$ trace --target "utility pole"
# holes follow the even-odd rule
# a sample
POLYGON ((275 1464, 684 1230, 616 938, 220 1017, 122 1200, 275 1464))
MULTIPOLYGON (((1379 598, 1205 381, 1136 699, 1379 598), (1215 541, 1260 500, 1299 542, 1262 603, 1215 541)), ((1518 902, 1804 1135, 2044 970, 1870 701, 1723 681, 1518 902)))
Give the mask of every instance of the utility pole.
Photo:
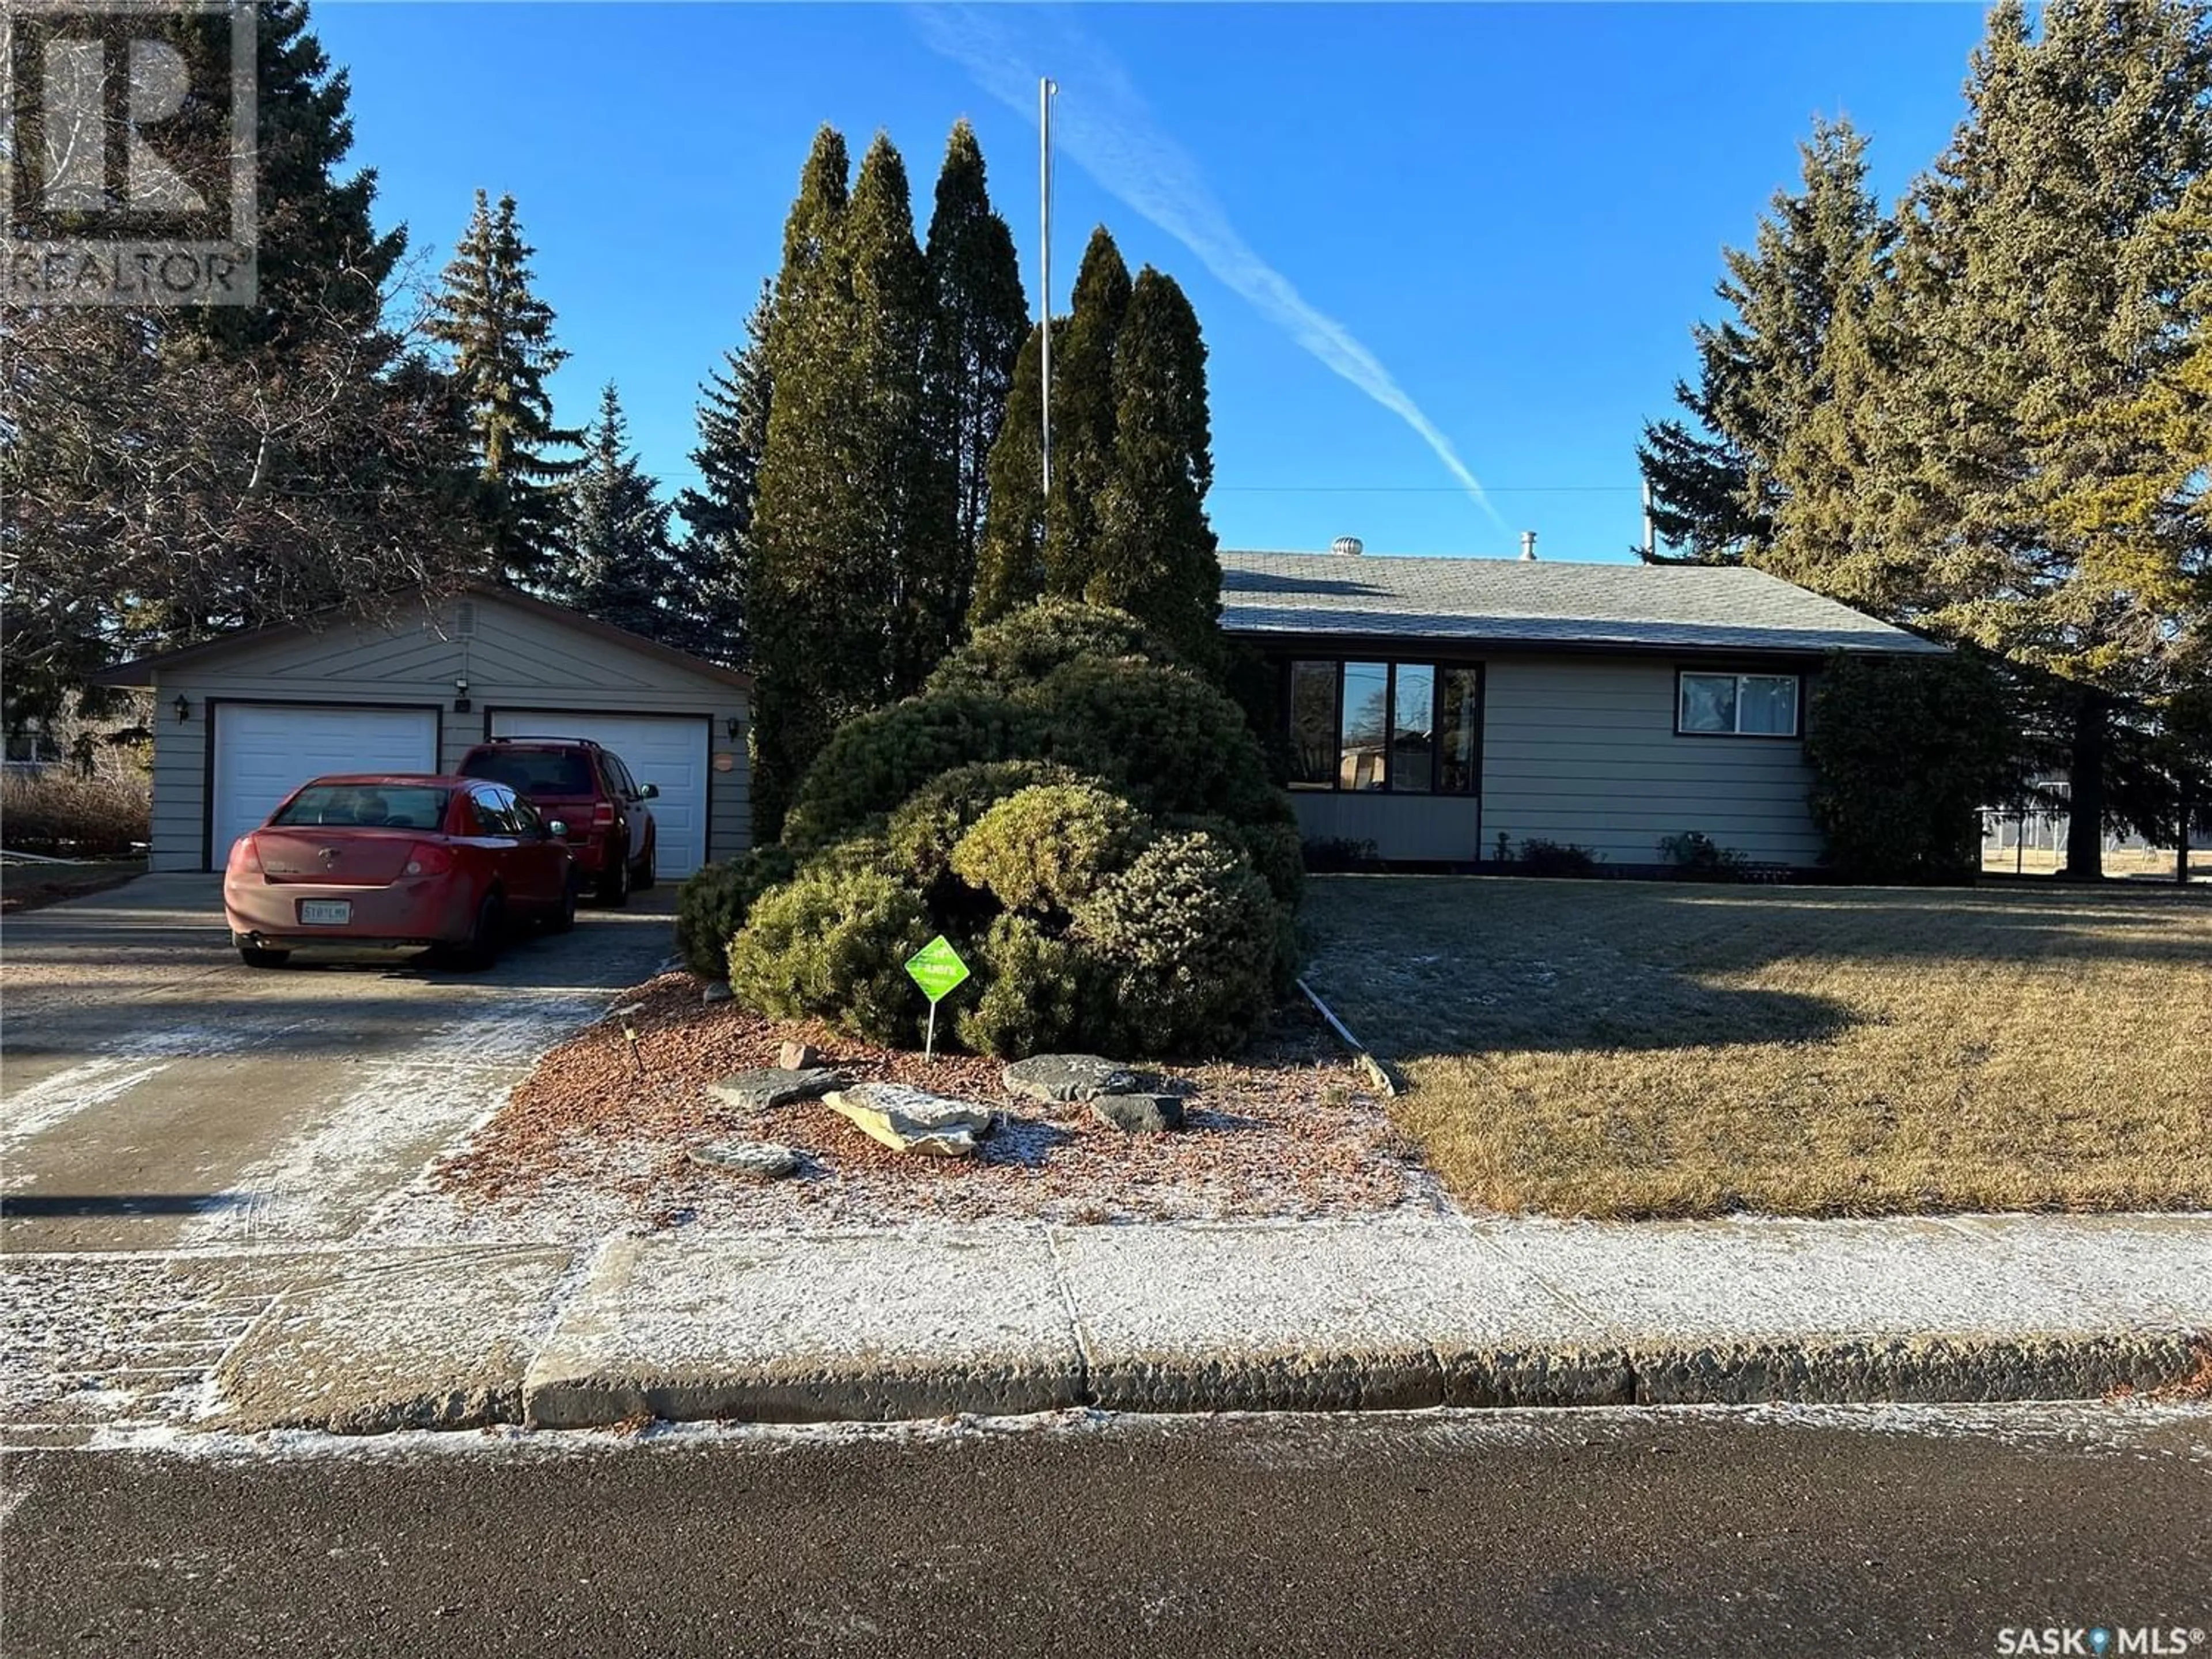
POLYGON ((1040 79, 1041 297, 1041 323, 1040 349, 1042 430, 1041 447, 1041 483, 1048 496, 1051 469, 1050 384, 1050 330, 1052 295, 1050 257, 1052 191, 1051 147, 1051 101, 1057 90, 1056 83, 1048 77, 1040 79))

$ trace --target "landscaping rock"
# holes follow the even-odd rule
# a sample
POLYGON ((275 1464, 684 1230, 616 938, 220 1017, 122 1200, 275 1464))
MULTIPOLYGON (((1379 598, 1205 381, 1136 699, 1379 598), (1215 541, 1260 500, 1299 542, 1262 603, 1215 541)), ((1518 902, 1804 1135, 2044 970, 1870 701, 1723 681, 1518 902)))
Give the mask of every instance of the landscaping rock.
POLYGON ((691 1160, 718 1170, 764 1181, 780 1178, 796 1172, 800 1160, 794 1149, 780 1144, 742 1139, 727 1139, 705 1143, 688 1150, 691 1160))
POLYGON ((1004 1072, 1004 1085, 1010 1091, 1047 1103, 1064 1103, 1093 1099, 1100 1096, 1128 1093, 1140 1089, 1140 1079, 1135 1073, 1099 1056, 1088 1054, 1042 1054, 1010 1064, 1004 1072))
POLYGON ((896 1150, 941 1157, 972 1156, 976 1151, 976 1137, 989 1133, 994 1115, 988 1106, 954 1100, 902 1085, 869 1084, 826 1094, 824 1103, 874 1139, 896 1150))
POLYGON ((703 1004, 711 1006, 732 1000, 734 995, 731 987, 725 980, 708 982, 702 992, 702 1000, 703 1004))
POLYGON ((834 1090, 849 1086, 853 1079, 834 1068, 815 1067, 805 1069, 764 1068, 735 1074, 710 1085, 708 1093, 727 1104, 751 1110, 767 1109, 820 1097, 834 1090))
POLYGON ((783 1068, 793 1070, 805 1070, 820 1067, 823 1063, 823 1055, 811 1044, 796 1041, 785 1041, 779 1050, 778 1065, 783 1068))
POLYGON ((1091 1102, 1093 1113, 1101 1121, 1128 1133, 1149 1133, 1180 1130, 1185 1122, 1182 1097, 1169 1093, 1127 1092, 1098 1096, 1091 1102))

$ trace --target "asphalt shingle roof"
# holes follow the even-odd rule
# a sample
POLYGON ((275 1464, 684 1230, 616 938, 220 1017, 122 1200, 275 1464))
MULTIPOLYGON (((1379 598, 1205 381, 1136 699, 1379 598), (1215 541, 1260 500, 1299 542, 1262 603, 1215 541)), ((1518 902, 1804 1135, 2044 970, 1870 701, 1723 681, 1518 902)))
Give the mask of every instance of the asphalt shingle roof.
POLYGON ((1231 633, 1400 636, 1519 643, 1812 652, 1938 653, 1942 647, 1768 574, 1748 568, 1242 551, 1223 551, 1223 628, 1231 633))

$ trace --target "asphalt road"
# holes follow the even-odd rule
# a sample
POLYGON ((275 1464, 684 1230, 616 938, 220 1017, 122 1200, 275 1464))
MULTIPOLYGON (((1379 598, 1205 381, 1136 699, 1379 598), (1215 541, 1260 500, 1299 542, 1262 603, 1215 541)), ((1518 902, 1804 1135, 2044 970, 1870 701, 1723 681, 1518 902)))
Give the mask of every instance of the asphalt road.
POLYGON ((1255 1421, 1139 1420, 1043 1432, 684 1437, 623 1446, 603 1436, 290 1458, 54 1453, 14 1457, 1 1568, 7 1654, 716 1655, 834 1651, 876 1654, 1281 1654, 1964 1655, 1996 1652, 2007 1628, 2212 1626, 2212 1413, 2037 1407, 1995 1413, 2002 1433, 1965 1416, 1567 1413, 1255 1421))

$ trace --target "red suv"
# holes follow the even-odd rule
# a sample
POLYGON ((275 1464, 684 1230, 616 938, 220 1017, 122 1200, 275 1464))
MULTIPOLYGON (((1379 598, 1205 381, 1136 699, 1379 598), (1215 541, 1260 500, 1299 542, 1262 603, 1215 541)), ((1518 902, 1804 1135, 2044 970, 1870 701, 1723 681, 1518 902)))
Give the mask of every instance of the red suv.
POLYGON ((579 738, 519 736, 496 738, 470 749, 457 769, 461 775, 502 783, 528 800, 544 818, 565 822, 579 880, 591 884, 599 901, 616 907, 626 903, 630 892, 655 884, 656 836, 653 818, 645 803, 658 796, 656 786, 637 784, 618 756, 595 742, 579 738))

